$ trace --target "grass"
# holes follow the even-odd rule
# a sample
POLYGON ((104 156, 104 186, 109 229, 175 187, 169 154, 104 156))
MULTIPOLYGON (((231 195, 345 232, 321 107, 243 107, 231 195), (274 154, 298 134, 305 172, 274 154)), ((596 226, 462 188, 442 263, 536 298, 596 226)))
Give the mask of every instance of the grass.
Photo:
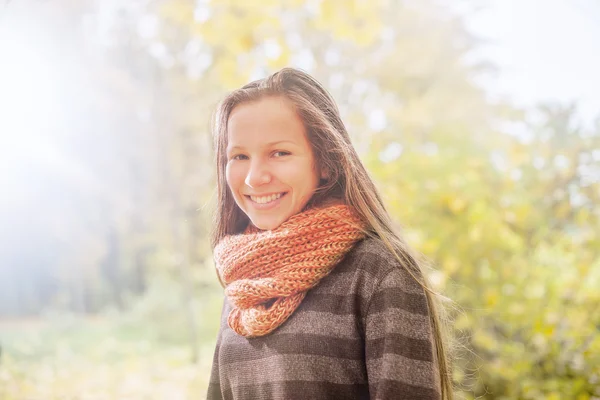
POLYGON ((200 327, 199 338, 200 343, 197 362, 192 362, 191 346, 186 342, 185 323, 182 313, 160 318, 135 318, 130 315, 112 314, 94 318, 68 315, 55 315, 43 318, 0 321, 0 344, 2 348, 0 359, 0 400, 85 400, 168 399, 179 400, 205 398, 211 366, 218 321, 217 298, 203 314, 210 323, 200 327))

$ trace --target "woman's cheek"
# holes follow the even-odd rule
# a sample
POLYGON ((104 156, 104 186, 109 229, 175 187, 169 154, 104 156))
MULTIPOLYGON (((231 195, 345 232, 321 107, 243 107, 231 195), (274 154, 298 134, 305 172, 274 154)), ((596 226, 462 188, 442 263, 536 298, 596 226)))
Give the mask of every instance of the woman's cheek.
POLYGON ((237 186, 239 186, 237 181, 238 181, 237 177, 239 176, 239 168, 235 168, 237 167, 231 163, 227 165, 226 170, 226 180, 229 187, 231 191, 235 193, 238 188, 237 186))
POLYGON ((239 168, 240 167, 236 165, 235 161, 234 161, 227 163, 226 171, 226 175, 228 180, 232 180, 232 178, 234 178, 236 174, 236 172, 239 168))
POLYGON ((231 189, 231 183, 230 185, 231 179, 231 168, 229 163, 228 163, 225 168, 225 176, 227 184, 231 189))

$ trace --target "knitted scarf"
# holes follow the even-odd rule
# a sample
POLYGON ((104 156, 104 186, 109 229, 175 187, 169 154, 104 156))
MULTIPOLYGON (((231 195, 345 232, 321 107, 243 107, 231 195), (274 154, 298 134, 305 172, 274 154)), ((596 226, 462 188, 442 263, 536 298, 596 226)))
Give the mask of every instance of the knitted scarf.
POLYGON ((364 237, 360 220, 347 205, 336 204, 319 208, 313 208, 294 215, 275 229, 268 231, 261 231, 250 225, 243 234, 226 236, 215 247, 214 252, 217 270, 225 287, 225 293, 233 308, 228 317, 228 326, 238 334, 247 337, 255 337, 269 334, 287 320, 300 304, 310 288, 318 284, 320 280, 329 274, 356 242, 364 237))

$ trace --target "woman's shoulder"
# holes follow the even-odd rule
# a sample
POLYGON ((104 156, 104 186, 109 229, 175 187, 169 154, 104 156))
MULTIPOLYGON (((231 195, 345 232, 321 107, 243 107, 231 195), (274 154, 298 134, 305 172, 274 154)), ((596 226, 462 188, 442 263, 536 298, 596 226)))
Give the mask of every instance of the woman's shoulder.
POLYGON ((385 282, 392 282, 404 291, 415 292, 423 292, 422 286, 414 278, 421 278, 421 272, 413 266, 410 273, 408 269, 412 267, 404 264, 394 256, 394 255, 381 239, 374 237, 367 237, 357 243, 344 260, 345 265, 345 269, 354 271, 355 279, 365 283, 369 282, 368 286, 375 288, 385 282))
POLYGON ((336 307, 343 307, 345 303, 358 316, 361 326, 365 327, 369 313, 376 313, 388 310, 403 310, 413 314, 426 315, 428 311, 427 301, 423 287, 414 279, 420 277, 420 273, 411 275, 406 267, 393 254, 381 240, 377 238, 368 237, 358 242, 334 270, 315 290, 315 294, 322 295, 329 295, 335 293, 336 307))

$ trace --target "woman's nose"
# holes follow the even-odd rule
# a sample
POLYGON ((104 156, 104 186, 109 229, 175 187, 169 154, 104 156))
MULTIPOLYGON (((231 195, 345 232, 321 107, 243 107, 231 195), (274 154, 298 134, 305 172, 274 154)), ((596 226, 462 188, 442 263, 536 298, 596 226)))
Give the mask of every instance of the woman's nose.
POLYGON ((263 184, 269 183, 271 180, 271 175, 265 165, 261 163, 256 162, 252 163, 248 172, 245 180, 245 184, 250 187, 257 187, 263 184))

